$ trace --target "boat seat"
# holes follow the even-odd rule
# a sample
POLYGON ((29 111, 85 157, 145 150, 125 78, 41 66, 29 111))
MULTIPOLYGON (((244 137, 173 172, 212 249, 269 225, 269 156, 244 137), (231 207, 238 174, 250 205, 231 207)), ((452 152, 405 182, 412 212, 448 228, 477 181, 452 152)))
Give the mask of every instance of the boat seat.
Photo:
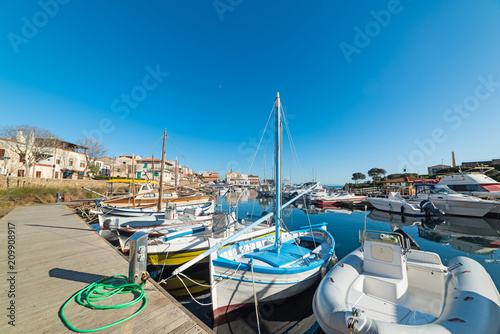
POLYGON ((363 248, 364 252, 363 273, 360 277, 362 280, 362 286, 360 290, 368 294, 382 298, 389 301, 396 302, 407 290, 408 286, 408 282, 406 264, 406 258, 400 245, 389 240, 382 239, 379 241, 365 240, 363 248))
POLYGON ((301 258, 306 254, 311 253, 309 249, 299 246, 295 244, 287 243, 283 243, 279 253, 274 250, 265 250, 258 252, 243 255, 246 256, 244 257, 262 261, 274 267, 283 267, 290 263, 295 261, 301 258))
POLYGON ((446 269, 442 264, 441 260, 438 254, 430 252, 422 251, 413 251, 407 254, 407 265, 413 267, 420 269, 431 271, 435 271, 442 272, 446 269))
POLYGON ((364 311, 365 315, 370 318, 376 320, 407 325, 421 325, 426 324, 436 319, 435 317, 429 314, 416 311, 402 305, 397 304, 375 296, 369 295, 357 290, 351 290, 348 296, 347 303, 349 308, 354 307, 358 308, 364 311))

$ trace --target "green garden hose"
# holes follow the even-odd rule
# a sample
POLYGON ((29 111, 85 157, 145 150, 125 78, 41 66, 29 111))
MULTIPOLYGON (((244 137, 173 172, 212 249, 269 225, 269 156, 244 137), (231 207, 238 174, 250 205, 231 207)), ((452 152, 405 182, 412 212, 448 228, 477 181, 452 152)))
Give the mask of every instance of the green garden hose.
POLYGON ((60 310, 60 316, 65 325, 73 331, 83 333, 99 331, 122 323, 134 317, 138 314, 145 308, 147 301, 142 284, 140 285, 128 282, 128 277, 124 275, 113 275, 115 276, 105 277, 91 284, 85 288, 79 291, 69 298, 63 305, 60 310), (68 304, 73 298, 78 304, 95 309, 118 309, 128 307, 136 304, 141 301, 143 301, 143 305, 135 312, 131 315, 121 320, 105 326, 93 329, 77 329, 71 325, 64 315, 64 310, 68 304), (133 293, 138 291, 139 295, 129 302, 121 304, 108 306, 92 304, 93 302, 97 302, 105 300, 114 296, 114 295, 126 293, 133 293))

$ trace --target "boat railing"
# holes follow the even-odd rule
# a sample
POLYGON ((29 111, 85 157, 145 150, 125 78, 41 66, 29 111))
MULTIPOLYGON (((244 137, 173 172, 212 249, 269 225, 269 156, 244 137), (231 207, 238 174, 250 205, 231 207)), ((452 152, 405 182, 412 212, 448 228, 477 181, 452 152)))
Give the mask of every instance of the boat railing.
POLYGON ((349 193, 350 192, 357 195, 364 195, 375 194, 380 193, 381 189, 382 188, 376 187, 368 187, 364 188, 353 188, 349 189, 349 193))

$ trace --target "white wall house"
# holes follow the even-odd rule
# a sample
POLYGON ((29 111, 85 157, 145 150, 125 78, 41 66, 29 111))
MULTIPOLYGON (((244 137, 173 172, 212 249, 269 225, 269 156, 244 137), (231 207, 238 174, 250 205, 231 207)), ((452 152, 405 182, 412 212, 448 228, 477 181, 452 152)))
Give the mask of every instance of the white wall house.
POLYGON ((23 176, 26 174, 25 169, 20 156, 12 147, 13 144, 17 144, 17 141, 11 139, 0 137, 0 175, 13 176, 23 176))
MULTIPOLYGON (((147 159, 143 159, 137 160, 136 169, 136 177, 139 178, 160 181, 161 163, 161 159, 155 159, 149 158, 147 159)), ((166 160, 164 167, 164 173, 163 177, 165 182, 169 182, 173 181, 173 162, 166 160)))
POLYGON ((0 166, 2 175, 17 176, 22 176, 39 178, 74 179, 83 178, 86 164, 85 154, 76 150, 85 149, 81 146, 57 139, 51 138, 40 139, 29 136, 25 136, 19 130, 15 138, 0 138, 0 157, 0 166), (29 167, 29 171, 23 162, 25 158, 23 155, 30 157, 34 157, 35 150, 38 157, 29 167), (19 154, 20 150, 27 153, 19 154))

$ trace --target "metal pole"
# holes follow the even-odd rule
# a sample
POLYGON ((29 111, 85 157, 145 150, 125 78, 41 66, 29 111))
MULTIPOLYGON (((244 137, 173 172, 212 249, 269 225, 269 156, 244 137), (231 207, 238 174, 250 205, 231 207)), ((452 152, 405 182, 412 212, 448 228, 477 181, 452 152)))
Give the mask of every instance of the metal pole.
POLYGON ((137 207, 136 206, 136 200, 135 195, 136 197, 135 188, 135 154, 133 154, 132 159, 132 172, 133 176, 132 181, 132 185, 133 203, 133 208, 137 207))
POLYGON ((162 152, 162 156, 160 172, 160 180, 159 191, 158 208, 158 212, 162 211, 161 210, 162 203, 163 185, 164 166, 165 164, 165 155, 166 135, 166 129, 164 129, 163 142, 162 152))
POLYGON ((278 91, 275 102, 275 224, 276 228, 275 239, 275 247, 277 251, 279 251, 280 245, 280 235, 281 211, 281 145, 282 141, 281 128, 281 109, 279 93, 278 91))
POLYGON ((154 176, 155 170, 154 154, 152 154, 152 178, 150 178, 154 181, 155 180, 154 176))

